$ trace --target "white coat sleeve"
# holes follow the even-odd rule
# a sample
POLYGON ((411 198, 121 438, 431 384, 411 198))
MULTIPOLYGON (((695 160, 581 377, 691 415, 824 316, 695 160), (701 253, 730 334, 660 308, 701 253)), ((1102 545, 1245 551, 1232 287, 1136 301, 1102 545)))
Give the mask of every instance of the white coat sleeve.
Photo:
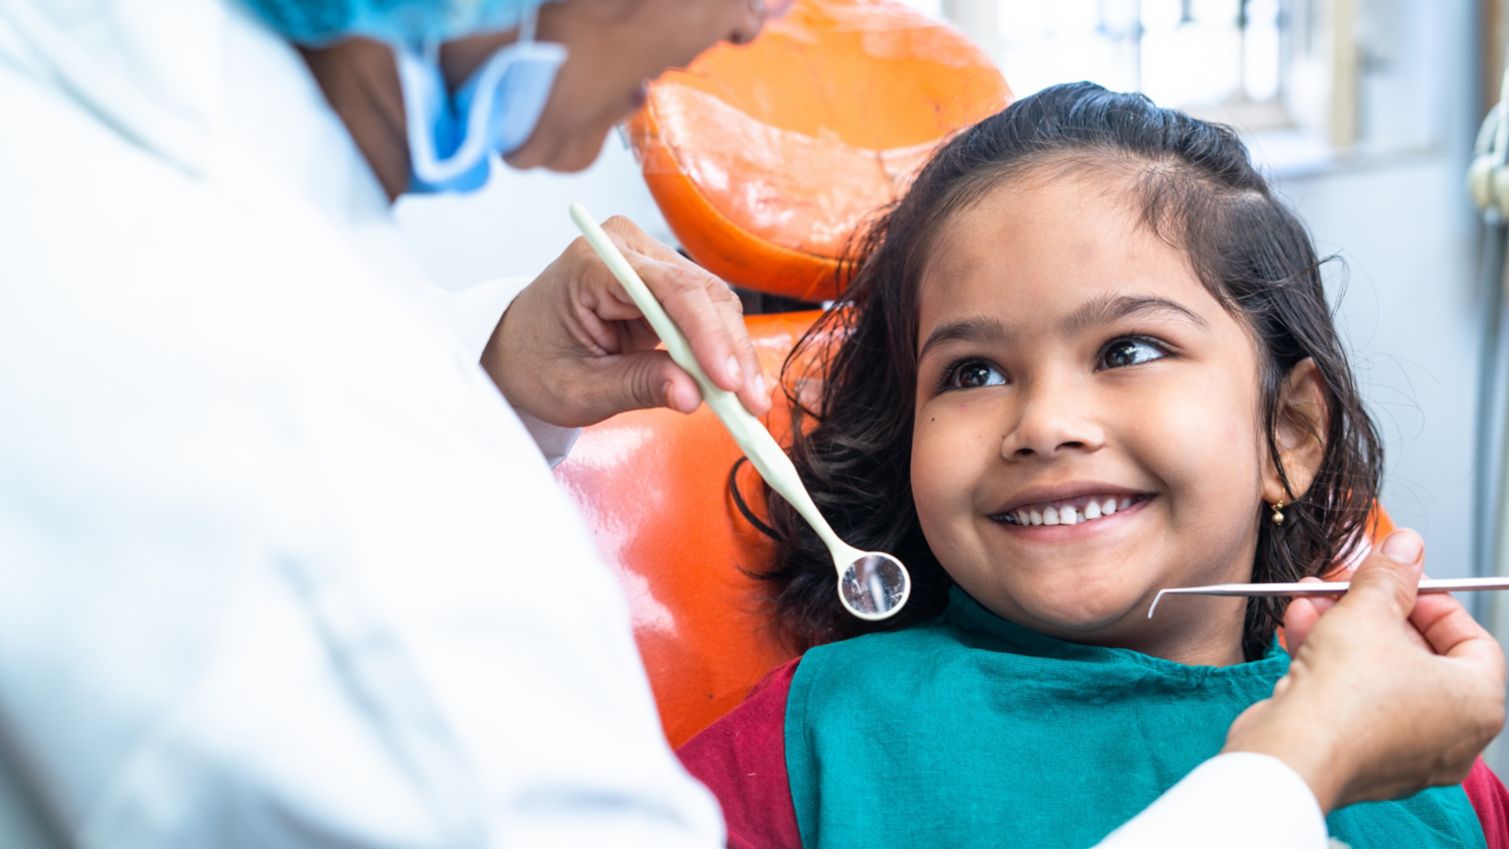
MULTIPOLYGON (((479 356, 504 313, 513 300, 533 279, 526 276, 511 276, 482 282, 450 294, 445 303, 446 310, 462 336, 463 344, 479 356)), ((553 468, 566 458, 580 433, 580 429, 554 426, 516 407, 514 411, 553 468)))
POLYGON ((1325 849, 1328 843, 1326 826, 1315 796, 1297 773, 1274 757, 1252 753, 1227 753, 1208 760, 1163 795, 1139 815, 1106 838, 1097 849, 1203 849, 1214 845, 1235 849, 1269 849, 1274 846, 1295 849, 1325 849))
MULTIPOLYGON (((400 321, 366 315, 387 325, 370 344, 278 353, 276 373, 235 372, 236 361, 185 345, 153 357, 117 335, 111 359, 68 354, 87 345, 61 322, 37 322, 38 332, 1 342, 0 395, 20 399, 14 428, 0 453, 0 584, 0 663, 0 756, 20 773, 26 800, 74 846, 137 849, 172 845, 306 849, 491 846, 713 849, 724 837, 715 802, 679 766, 662 735, 621 592, 527 437, 462 359, 423 363, 430 339, 402 343, 400 321), (21 351, 43 348, 53 383, 26 380, 21 351)), ((99 316, 126 311, 124 296, 99 316)))

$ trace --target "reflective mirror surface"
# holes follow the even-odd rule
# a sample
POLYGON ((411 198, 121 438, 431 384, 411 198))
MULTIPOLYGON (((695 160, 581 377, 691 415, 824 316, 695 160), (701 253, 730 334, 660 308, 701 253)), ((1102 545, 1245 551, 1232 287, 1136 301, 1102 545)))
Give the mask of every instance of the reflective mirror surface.
POLYGON ((904 606, 910 594, 910 579, 906 569, 896 558, 884 553, 868 552, 852 561, 841 572, 838 583, 838 593, 843 606, 856 617, 872 621, 888 618, 904 606))

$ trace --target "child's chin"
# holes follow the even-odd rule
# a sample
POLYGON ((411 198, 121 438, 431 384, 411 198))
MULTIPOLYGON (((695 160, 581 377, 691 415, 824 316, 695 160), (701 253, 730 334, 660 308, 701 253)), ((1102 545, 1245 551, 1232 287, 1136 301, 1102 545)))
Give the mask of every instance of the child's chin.
POLYGON ((1028 613, 1041 624, 1038 629, 1050 634, 1079 642, 1098 642, 1101 636, 1109 637, 1124 630, 1128 624, 1137 624, 1135 613, 1136 600, 1103 598, 1090 599, 1078 598, 1050 604, 1036 605, 1028 609, 1028 613))
POLYGON ((1023 626, 1047 635, 1078 642, 1096 642, 1099 635, 1118 636, 1132 627, 1144 624, 1146 613, 1141 600, 1145 588, 1131 583, 1123 584, 1115 580, 1116 576, 1097 575, 1089 576, 1056 572, 1042 579, 988 584, 977 594, 965 580, 960 580, 966 591, 998 614, 1023 626))

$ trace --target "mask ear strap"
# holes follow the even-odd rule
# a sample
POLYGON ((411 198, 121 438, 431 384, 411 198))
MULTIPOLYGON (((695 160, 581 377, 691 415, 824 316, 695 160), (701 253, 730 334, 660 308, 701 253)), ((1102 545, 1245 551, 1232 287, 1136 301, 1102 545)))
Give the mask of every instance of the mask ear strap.
MULTIPOLYGON (((493 122, 493 113, 501 107, 497 97, 505 73, 512 61, 524 57, 532 57, 528 62, 537 63, 545 60, 550 66, 550 85, 553 85, 556 71, 564 61, 565 49, 563 45, 543 42, 525 41, 521 30, 521 38, 489 59, 466 86, 474 91, 474 104, 480 101, 480 106, 469 107, 461 118, 465 122, 462 146, 450 161, 456 165, 455 173, 465 172, 464 162, 476 163, 494 151, 494 139, 489 137, 488 131, 493 122)), ((543 109, 543 101, 537 106, 543 109)))
POLYGON ((497 98, 505 73, 521 59, 538 65, 542 61, 556 69, 564 60, 565 49, 563 45, 533 41, 539 11, 537 6, 520 24, 516 41, 500 49, 481 66, 461 88, 473 92, 472 104, 455 115, 456 102, 439 74, 439 42, 431 40, 420 46, 396 50, 400 78, 406 103, 411 164, 415 175, 427 183, 438 184, 454 179, 473 169, 493 151, 493 139, 488 137, 494 111, 498 108, 497 98), (441 160, 430 129, 441 117, 458 122, 460 147, 441 160), (413 120, 417 112, 423 123, 413 120))
POLYGON ((429 129, 439 117, 439 112, 448 108, 448 95, 443 89, 443 80, 438 80, 432 70, 438 68, 439 45, 437 41, 430 39, 421 44, 394 48, 395 58, 405 104, 406 133, 411 157, 418 168, 426 170, 432 169, 438 158, 429 129))
POLYGON ((517 43, 530 43, 534 42, 538 18, 540 10, 540 6, 536 5, 521 23, 519 27, 517 39, 517 43))

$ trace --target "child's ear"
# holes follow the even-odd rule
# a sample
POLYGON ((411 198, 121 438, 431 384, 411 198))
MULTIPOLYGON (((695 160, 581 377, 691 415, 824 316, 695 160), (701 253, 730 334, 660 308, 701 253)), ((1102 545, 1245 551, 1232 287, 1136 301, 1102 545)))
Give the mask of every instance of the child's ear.
POLYGON ((1278 501, 1291 502, 1305 495, 1317 473, 1325 452, 1329 421, 1329 413, 1322 376, 1312 358, 1305 358, 1292 368, 1279 392, 1274 438, 1291 491, 1287 491, 1271 456, 1265 459, 1263 477, 1263 499, 1270 503, 1278 501))

